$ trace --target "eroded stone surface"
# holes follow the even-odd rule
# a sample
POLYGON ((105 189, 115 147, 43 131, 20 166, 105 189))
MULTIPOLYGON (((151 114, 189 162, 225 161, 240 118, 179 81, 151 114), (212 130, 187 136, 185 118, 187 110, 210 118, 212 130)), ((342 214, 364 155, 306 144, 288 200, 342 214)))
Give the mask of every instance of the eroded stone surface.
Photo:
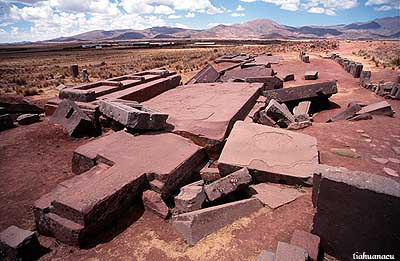
POLYGON ((221 175, 227 174, 238 168, 247 167, 255 180, 276 182, 283 180, 290 184, 294 184, 298 183, 305 184, 310 184, 313 173, 318 164, 318 159, 317 142, 315 138, 310 136, 294 132, 252 123, 237 121, 226 143, 218 162, 221 175))
POLYGON ((275 261, 289 261, 293 260, 300 261, 304 261, 308 260, 309 257, 307 252, 304 248, 283 242, 278 242, 278 244, 275 256, 275 261))

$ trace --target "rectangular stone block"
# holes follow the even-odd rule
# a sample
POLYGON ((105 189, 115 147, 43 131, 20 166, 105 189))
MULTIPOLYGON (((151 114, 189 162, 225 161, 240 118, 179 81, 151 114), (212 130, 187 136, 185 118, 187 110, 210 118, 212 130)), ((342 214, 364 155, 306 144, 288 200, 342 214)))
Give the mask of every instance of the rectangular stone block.
POLYGON ((40 254, 41 250, 40 244, 36 236, 35 232, 25 230, 15 226, 11 226, 6 229, 0 233, 0 260, 11 260, 32 260, 38 258, 40 254))
POLYGON ((398 254, 400 242, 400 199, 400 184, 390 178, 358 171, 351 171, 344 168, 321 166, 314 177, 313 194, 313 202, 316 212, 314 216, 312 233, 320 237, 322 246, 327 253, 341 260, 352 260, 354 253, 383 254, 398 254))
POLYGON ((70 100, 66 99, 62 100, 57 109, 50 118, 49 122, 55 124, 59 124, 63 126, 67 131, 70 136, 81 136, 87 134, 93 133, 94 127, 91 120, 74 102, 70 100))
POLYGON ((254 180, 262 182, 268 181, 273 182, 277 182, 284 181, 288 184, 299 184, 308 185, 312 184, 312 177, 315 170, 319 163, 318 157, 317 142, 315 138, 310 136, 287 130, 275 128, 253 123, 246 123, 238 120, 235 124, 218 161, 221 175, 224 175, 240 168, 247 167, 254 180))
POLYGON ((296 116, 309 115, 310 105, 311 107, 311 102, 309 101, 302 101, 304 102, 300 102, 293 110, 293 113, 296 118, 296 116))
POLYGON ((327 81, 329 82, 318 83, 300 86, 266 91, 263 93, 266 98, 266 103, 273 99, 281 103, 310 100, 312 101, 315 100, 327 99, 333 95, 337 93, 337 85, 336 81, 327 81))
POLYGON ((262 204, 256 199, 252 198, 207 208, 183 214, 173 217, 173 225, 177 231, 189 245, 195 245, 200 240, 208 235, 213 233, 240 218, 247 216, 261 208, 262 208, 262 204))
POLYGON ((220 75, 218 71, 210 64, 208 64, 199 72, 190 80, 185 84, 205 83, 211 83, 217 81, 220 75))
POLYGON ((290 124, 295 122, 295 119, 291 112, 288 109, 284 103, 281 104, 276 101, 272 99, 264 110, 266 115, 275 122, 279 126, 283 128, 287 128, 290 124))
POLYGON ((262 86, 260 83, 206 83, 202 84, 184 85, 178 88, 171 90, 143 103, 144 107, 151 108, 169 114, 168 123, 174 127, 172 131, 189 138, 197 144, 206 147, 211 156, 218 154, 221 148, 221 143, 227 136, 236 120, 243 120, 255 105, 259 95, 259 91, 262 86))
POLYGON ((252 178, 247 168, 244 168, 237 171, 219 179, 209 184, 204 186, 205 192, 209 201, 213 201, 220 198, 225 196, 241 188, 246 186, 252 182, 252 178))
POLYGON ((317 80, 318 78, 318 72, 316 71, 307 71, 304 75, 304 79, 307 80, 317 80))
POLYGON ((130 129, 141 130, 160 130, 166 128, 166 121, 168 117, 168 114, 158 112, 148 109, 143 108, 139 109, 119 102, 100 101, 100 105, 99 110, 106 116, 116 121, 130 129))

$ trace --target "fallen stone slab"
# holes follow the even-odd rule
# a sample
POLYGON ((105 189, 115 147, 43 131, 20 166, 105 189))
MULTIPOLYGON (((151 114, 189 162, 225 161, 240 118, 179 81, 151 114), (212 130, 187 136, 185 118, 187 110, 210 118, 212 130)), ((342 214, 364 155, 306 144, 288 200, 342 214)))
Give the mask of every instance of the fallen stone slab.
POLYGON ((229 194, 240 189, 245 186, 246 186, 252 182, 252 178, 247 168, 243 168, 234 172, 222 178, 204 186, 204 190, 207 196, 208 200, 213 201, 229 194))
POLYGON ((304 75, 304 79, 307 80, 317 80, 318 78, 318 72, 316 71, 307 71, 304 75))
POLYGON ((261 183, 256 185, 251 185, 249 188, 250 193, 253 195, 252 197, 256 198, 265 206, 275 209, 291 202, 303 195, 304 194, 295 189, 283 186, 278 185, 274 185, 266 183, 261 183))
POLYGON ((10 115, 8 114, 3 114, 5 115, 0 115, 0 131, 1 131, 15 127, 14 126, 14 124, 10 115))
POLYGON ((245 217, 263 207, 262 204, 256 199, 252 198, 207 208, 179 215, 173 217, 173 225, 177 231, 189 245, 194 245, 203 238, 232 223, 239 218, 245 217))
POLYGON ((372 115, 380 115, 393 116, 395 112, 392 109, 391 105, 386 101, 382 101, 382 102, 375 103, 364 107, 359 111, 357 113, 358 115, 366 113, 368 113, 372 115))
POLYGON ((345 109, 345 110, 340 112, 328 120, 327 122, 335 122, 343 120, 348 120, 356 116, 357 112, 358 112, 363 108, 358 104, 353 104, 345 109))
POLYGON ((77 137, 93 133, 94 127, 90 118, 72 101, 65 99, 59 104, 58 107, 51 117, 49 121, 50 123, 62 125, 66 130, 69 135, 77 137))
POLYGON ((398 247, 400 243, 400 231, 392 228, 400 228, 400 183, 392 181, 393 179, 378 175, 357 171, 351 171, 346 169, 322 165, 314 177, 313 193, 312 197, 314 206, 316 210, 313 221, 312 233, 320 237, 322 246, 327 253, 341 260, 351 260, 354 253, 389 254, 398 253, 398 247), (360 213, 368 213, 368 215, 360 215, 360 213))
POLYGON ((393 158, 389 158, 389 161, 397 164, 400 164, 400 159, 393 158))
POLYGON ((25 98, 22 98, 10 97, 7 95, 2 95, 2 97, 0 97, 0 107, 3 107, 6 113, 11 114, 21 113, 23 114, 28 113, 35 114, 39 114, 44 113, 44 109, 34 104, 29 100, 25 98))
POLYGON ((191 79, 185 84, 205 83, 209 83, 216 82, 217 80, 220 76, 219 72, 210 64, 207 64, 206 66, 191 79))
POLYGON ((267 116, 274 121, 278 125, 282 128, 287 128, 290 124, 295 122, 295 119, 291 112, 288 109, 284 103, 281 104, 276 101, 272 99, 264 110, 267 116))
POLYGON ((203 188, 204 182, 202 181, 200 182, 196 182, 185 186, 180 189, 180 193, 175 197, 175 210, 179 213, 184 213, 201 209, 203 204, 204 203, 206 199, 206 195, 204 191, 204 186, 203 188))
POLYGON ((35 232, 25 230, 15 226, 11 226, 6 229, 0 233, 0 256, 1 260, 19 260, 33 260, 39 257, 41 251, 41 247, 36 235, 35 232))
POLYGON ((218 161, 218 168, 223 176, 241 168, 247 167, 254 180, 262 182, 279 182, 284 181, 288 184, 297 184, 310 185, 312 181, 312 177, 315 169, 319 163, 318 157, 317 142, 315 138, 310 136, 299 133, 252 123, 237 121, 234 126, 231 133, 228 138, 220 157, 218 161))
POLYGON ((275 259, 275 255, 274 253, 269 251, 264 250, 258 255, 256 260, 259 261, 274 261, 275 259))
POLYGON ((314 261, 321 260, 319 259, 320 245, 320 240, 319 236, 300 230, 297 230, 297 229, 293 232, 290 244, 301 247, 302 248, 306 250, 311 260, 314 261))
POLYGON ((169 209, 165 203, 162 199, 160 194, 156 192, 149 190, 148 190, 144 192, 143 193, 142 197, 144 206, 162 218, 165 219, 169 216, 169 209))
POLYGON ((37 114, 23 114, 17 117, 16 122, 20 125, 29 125, 40 121, 40 116, 37 114))
POLYGON ((116 121, 130 129, 137 130, 163 130, 166 126, 166 121, 169 115, 164 113, 154 111, 150 109, 143 108, 139 109, 134 107, 117 102, 100 101, 100 105, 99 110, 106 116, 116 121))
POLYGON ((300 261, 305 261, 309 259, 309 256, 307 252, 304 248, 283 242, 278 242, 278 244, 275 255, 275 261, 289 261, 293 260, 300 261))
POLYGON ((326 82, 312 84, 294 87, 274 90, 269 90, 262 93, 267 98, 265 103, 269 103, 272 98, 281 103, 292 102, 299 102, 309 100, 311 101, 316 100, 327 99, 333 95, 337 93, 337 86, 336 81, 330 81, 326 82))

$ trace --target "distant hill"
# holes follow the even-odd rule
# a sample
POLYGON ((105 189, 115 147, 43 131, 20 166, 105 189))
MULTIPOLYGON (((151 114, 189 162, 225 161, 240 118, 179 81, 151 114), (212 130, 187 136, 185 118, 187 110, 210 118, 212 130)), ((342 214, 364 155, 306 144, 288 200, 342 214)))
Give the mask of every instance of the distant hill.
POLYGON ((101 30, 97 30, 84 33, 69 37, 63 37, 49 40, 53 42, 84 41, 113 40, 156 39, 191 38, 240 39, 302 39, 325 38, 348 39, 400 39, 400 16, 377 19, 367 22, 344 24, 333 26, 307 26, 297 27, 282 25, 272 20, 266 19, 259 19, 240 24, 226 25, 218 25, 209 29, 201 30, 186 29, 174 27, 154 27, 143 30, 137 30, 129 29, 105 31, 101 30))

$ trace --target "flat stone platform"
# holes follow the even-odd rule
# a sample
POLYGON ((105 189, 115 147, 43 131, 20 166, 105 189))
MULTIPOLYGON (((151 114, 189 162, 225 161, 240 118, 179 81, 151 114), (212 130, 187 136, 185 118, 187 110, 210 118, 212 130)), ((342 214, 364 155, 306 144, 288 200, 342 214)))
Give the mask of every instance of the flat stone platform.
POLYGON ((254 179, 260 181, 279 182, 283 181, 288 184, 294 184, 311 185, 314 172, 319 163, 317 145, 317 140, 313 137, 295 132, 253 123, 238 121, 234 126, 231 133, 228 138, 218 162, 221 175, 226 175, 242 167, 247 167, 254 179))
POLYGON ((150 108, 169 114, 167 122, 173 126, 173 132, 178 133, 193 140, 197 144, 204 146, 212 146, 220 144, 228 135, 235 121, 239 120, 243 120, 255 104, 259 95, 259 91, 262 86, 262 83, 208 83, 204 84, 185 85, 166 92, 150 100, 143 103, 144 106, 150 108))
POLYGON ((132 202, 134 196, 144 190, 152 180, 158 180, 162 185, 160 193, 166 196, 176 190, 191 177, 193 171, 205 161, 205 154, 202 148, 182 137, 171 133, 165 133, 135 136, 124 131, 119 131, 88 143, 80 147, 75 151, 73 159, 74 172, 79 175, 63 183, 52 192, 46 195, 35 203, 35 217, 39 230, 46 232, 69 244, 80 245, 87 241, 90 235, 101 229, 102 226, 111 222, 116 214, 120 212, 132 202), (62 222, 55 222, 54 219, 62 219, 62 222), (58 234, 70 234, 66 237, 58 234), (59 231, 68 231, 63 233, 59 231))

